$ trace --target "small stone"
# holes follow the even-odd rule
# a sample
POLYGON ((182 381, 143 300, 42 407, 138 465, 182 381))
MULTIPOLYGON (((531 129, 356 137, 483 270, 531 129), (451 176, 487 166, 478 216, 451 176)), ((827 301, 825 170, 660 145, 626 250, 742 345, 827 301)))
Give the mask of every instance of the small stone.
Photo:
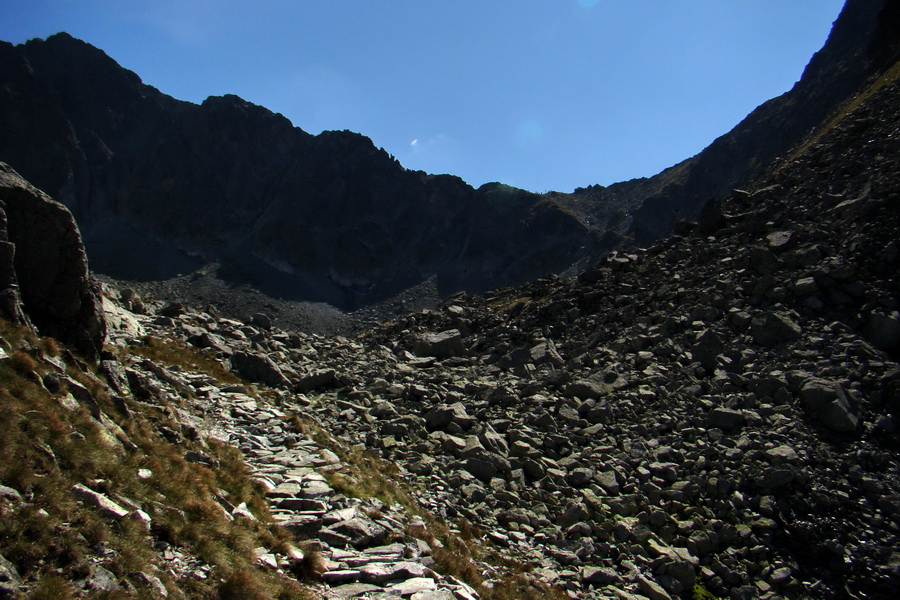
POLYGON ((11 487, 0 485, 0 498, 2 498, 14 502, 22 502, 23 498, 19 492, 11 487))
POLYGON ((92 505, 99 509, 104 516, 118 520, 127 517, 131 511, 127 510, 104 495, 94 491, 81 484, 77 484, 70 489, 76 496, 87 503, 92 505))
POLYGON ((791 446, 784 445, 766 450, 765 455, 776 464, 783 463, 796 464, 800 460, 795 450, 791 446))

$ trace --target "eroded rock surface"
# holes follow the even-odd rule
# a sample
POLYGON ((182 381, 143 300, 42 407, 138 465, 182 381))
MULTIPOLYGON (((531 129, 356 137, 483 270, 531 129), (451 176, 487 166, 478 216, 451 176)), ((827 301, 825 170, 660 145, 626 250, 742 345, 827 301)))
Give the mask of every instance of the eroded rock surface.
POLYGON ((21 321, 24 313, 43 335, 49 335, 71 344, 90 359, 98 358, 105 334, 105 324, 98 287, 89 274, 86 256, 78 228, 70 212, 63 206, 29 184, 7 165, 0 163, 0 259, 0 273, 4 305, 3 309, 12 320, 21 321))

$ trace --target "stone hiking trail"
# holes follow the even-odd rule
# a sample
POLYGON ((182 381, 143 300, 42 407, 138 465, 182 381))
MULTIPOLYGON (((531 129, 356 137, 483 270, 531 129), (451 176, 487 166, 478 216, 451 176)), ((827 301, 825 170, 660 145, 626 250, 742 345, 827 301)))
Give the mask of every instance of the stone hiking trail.
MULTIPOLYGON (((245 386, 221 383, 211 376, 162 367, 146 359, 131 366, 127 376, 159 390, 168 386, 192 390, 198 399, 193 405, 179 409, 181 424, 240 449, 254 478, 265 485, 273 519, 300 540, 315 540, 306 550, 321 554, 322 582, 331 587, 320 589, 323 598, 412 598, 416 600, 472 600, 479 596, 471 587, 453 577, 443 577, 433 570, 428 543, 404 535, 406 528, 425 528, 421 517, 409 517, 401 507, 388 505, 376 499, 358 499, 338 495, 326 481, 323 472, 342 470, 340 457, 301 433, 286 431, 285 411, 247 395, 245 386), (387 543, 389 538, 404 542, 387 543)), ((133 334, 168 336, 173 318, 131 314, 105 299, 111 322, 116 324, 110 333, 111 342, 134 342, 133 334)), ((273 569, 286 568, 292 561, 304 560, 304 552, 298 549, 290 556, 278 556, 261 547, 257 552, 260 565, 273 569)), ((162 554, 174 574, 209 568, 188 562, 172 548, 162 554)), ((234 518, 256 519, 245 505, 225 507, 234 518)), ((234 321, 220 320, 218 327, 234 326, 236 333, 248 327, 234 321)), ((195 451, 185 458, 208 465, 209 458, 195 451)))

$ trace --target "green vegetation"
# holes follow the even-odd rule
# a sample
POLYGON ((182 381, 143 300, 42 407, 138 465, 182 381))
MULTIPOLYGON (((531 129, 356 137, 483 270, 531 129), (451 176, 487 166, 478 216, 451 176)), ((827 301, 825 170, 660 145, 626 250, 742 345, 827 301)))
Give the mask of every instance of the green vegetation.
MULTIPOLYGON (((25 501, 0 500, 0 554, 13 563, 29 587, 23 598, 146 598, 152 595, 140 574, 158 578, 173 598, 268 598, 299 599, 311 596, 294 582, 256 567, 255 548, 278 549, 286 544, 289 536, 271 522, 260 488, 251 479, 239 451, 221 443, 183 438, 176 445, 159 435, 159 427, 180 430, 164 406, 156 408, 126 400, 124 406, 113 401, 100 377, 71 359, 64 374, 60 372, 61 359, 46 359, 60 353, 55 341, 37 338, 22 328, 0 321, 0 345, 9 356, 0 362, 0 440, 0 484, 17 490, 25 501), (111 517, 74 495, 71 488, 80 483, 133 512, 122 518, 111 517), (84 592, 72 583, 89 578, 98 563, 127 585, 117 590, 84 592), (73 401, 64 388, 52 394, 41 381, 54 374, 75 380, 89 390, 90 400, 73 401), (195 558, 207 578, 196 578, 190 569, 174 569, 161 555, 167 551, 178 556, 195 558), (218 468, 213 469, 183 459, 189 450, 205 453, 218 468), (233 519, 226 512, 244 502, 259 520, 233 519), (139 506, 150 518, 149 524, 133 510, 139 506)), ((164 345, 153 342, 153 351, 162 352, 164 345)))
POLYGON ((717 596, 708 591, 701 583, 696 583, 693 588, 692 593, 692 600, 719 600, 717 596))

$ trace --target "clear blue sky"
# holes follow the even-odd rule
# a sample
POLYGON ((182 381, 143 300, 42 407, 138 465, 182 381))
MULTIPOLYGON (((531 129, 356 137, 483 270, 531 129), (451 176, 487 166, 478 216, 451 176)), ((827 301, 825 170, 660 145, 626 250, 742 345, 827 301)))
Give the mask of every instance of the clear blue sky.
POLYGON ((475 186, 494 180, 540 192, 649 176, 696 153, 730 129, 759 104, 788 90, 825 40, 844 0, 140 0, 0 0, 0 39, 16 43, 64 30, 98 47, 153 86, 178 99, 200 102, 210 95, 232 93, 281 113, 307 132, 344 128, 366 134, 408 168, 458 175, 475 186))

